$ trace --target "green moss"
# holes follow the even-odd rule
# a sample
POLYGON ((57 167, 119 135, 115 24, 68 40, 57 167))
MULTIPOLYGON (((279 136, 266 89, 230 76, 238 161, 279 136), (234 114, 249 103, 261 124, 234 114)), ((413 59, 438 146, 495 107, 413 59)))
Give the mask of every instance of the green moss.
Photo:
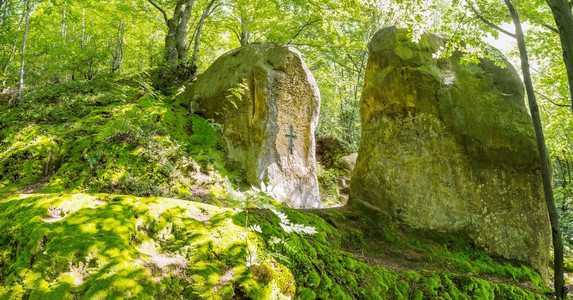
POLYGON ((208 194, 214 191, 233 189, 224 166, 225 162, 222 144, 215 125, 195 115, 189 115, 184 107, 170 105, 152 92, 141 78, 104 82, 72 82, 44 88, 29 94, 20 107, 13 109, 0 109, 0 135, 3 139, 0 149, 0 191, 12 192, 42 180, 42 192, 103 192, 144 196, 162 196, 212 201, 208 194))
POLYGON ((317 163, 317 177, 319 185, 320 195, 321 201, 325 203, 338 203, 340 195, 340 189, 338 183, 341 173, 338 169, 327 169, 323 167, 320 163, 317 163))
MULTIPOLYGON (((387 219, 376 214, 371 215, 365 210, 360 211, 364 228, 359 226, 348 229, 344 226, 355 225, 353 220, 355 211, 342 210, 343 214, 335 211, 316 211, 312 213, 283 209, 291 224, 313 225, 319 233, 312 235, 301 235, 283 232, 278 225, 281 221, 271 210, 249 210, 249 224, 261 226, 260 236, 266 241, 265 248, 288 258, 285 263, 292 271, 298 287, 296 297, 300 299, 312 299, 317 298, 330 299, 405 299, 441 298, 446 299, 489 299, 511 297, 515 292, 498 284, 470 276, 438 271, 409 271, 397 273, 381 268, 369 266, 344 250, 361 249, 367 248, 371 245, 365 241, 354 243, 349 242, 353 237, 382 236, 381 231, 395 231, 387 219), (271 242, 280 239, 281 243, 271 242)), ((432 249, 436 253, 435 264, 456 262, 457 270, 465 273, 469 270, 477 271, 469 257, 476 258, 480 256, 487 257, 491 263, 496 264, 490 258, 475 250, 453 253, 432 249)), ((400 237, 394 233, 395 239, 410 241, 402 243, 403 247, 415 247, 423 245, 430 249, 424 239, 416 239, 415 235, 400 237)), ((543 296, 516 288, 523 299, 542 299, 543 296)), ((504 266, 506 272, 518 273, 522 270, 533 270, 526 267, 514 267, 508 264, 504 266)), ((245 214, 239 214, 234 217, 235 224, 240 225, 245 223, 245 214)), ((538 280, 538 274, 532 272, 538 280)))
MULTIPOLYGON (((269 299, 279 294, 302 299, 420 299, 426 297, 450 299, 543 299, 538 295, 510 286, 490 282, 469 276, 435 271, 409 271, 397 273, 378 267, 370 267, 342 249, 344 237, 327 220, 337 220, 338 227, 353 214, 326 213, 322 217, 312 213, 285 209, 285 213, 291 224, 312 225, 318 233, 311 235, 286 233, 280 225, 282 219, 269 210, 249 209, 249 224, 261 226, 261 233, 249 237, 249 244, 258 246, 260 263, 246 267, 247 247, 241 233, 245 233, 245 214, 198 203, 158 198, 141 198, 103 194, 93 195, 67 195, 17 196, 6 198, 0 203, 0 216, 4 221, 0 226, 0 253, 4 253, 0 262, 0 296, 13 295, 41 299, 92 298, 101 297, 170 298, 180 294, 186 297, 229 298, 240 295, 254 299, 269 299), (160 267, 153 261, 156 256, 175 261, 168 266, 160 267), (281 243, 272 242, 274 237, 280 239, 281 243), (179 256, 185 263, 177 264, 179 256)), ((518 280, 535 274, 531 268, 525 267, 518 268, 507 266, 518 280)))
MULTIPOLYGON (((8 294, 17 299, 28 297, 32 299, 58 299, 111 297, 148 299, 165 297, 169 299, 176 296, 211 298, 217 295, 225 299, 232 298, 236 289, 255 299, 264 299, 269 295, 278 293, 294 295, 294 280, 289 269, 276 261, 270 260, 256 267, 245 268, 245 241, 239 236, 247 231, 231 223, 232 211, 198 203, 158 198, 141 198, 103 194, 93 195, 78 194, 69 196, 54 194, 37 196, 17 196, 6 198, 0 202, 0 217, 5 221, 0 224, 0 253, 4 253, 0 262, 0 298, 4 299, 8 294)), ((256 244, 257 238, 252 236, 252 242, 256 244)))

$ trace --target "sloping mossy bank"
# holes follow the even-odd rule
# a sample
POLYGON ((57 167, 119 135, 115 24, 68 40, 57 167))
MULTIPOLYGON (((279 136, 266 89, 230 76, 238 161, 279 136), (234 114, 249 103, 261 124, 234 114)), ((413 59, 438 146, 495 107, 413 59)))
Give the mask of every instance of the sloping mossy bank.
POLYGON ((136 76, 132 78, 112 79, 84 82, 68 82, 43 88, 27 94, 18 108, 8 108, 8 102, 0 100, 0 192, 13 192, 27 188, 34 192, 102 192, 143 196, 177 197, 183 199, 197 199, 207 202, 214 201, 231 189, 233 184, 228 178, 238 177, 226 172, 224 165, 223 145, 217 134, 217 126, 198 116, 190 114, 186 108, 170 103, 170 99, 157 94, 150 89, 145 77, 136 76))
MULTIPOLYGON (((303 299, 545 299, 540 295, 509 285, 487 281, 476 277, 448 272, 428 270, 393 272, 383 268, 368 266, 343 249, 349 238, 325 220, 314 213, 284 209, 250 209, 246 212, 189 201, 164 198, 142 198, 104 194, 38 194, 9 196, 0 201, 0 286, 0 299, 142 299, 146 298, 183 299, 285 299, 289 297, 303 299), (309 226, 317 232, 310 235, 309 226)), ((344 226, 344 215, 329 211, 327 219, 338 218, 337 226, 344 226)), ((534 273, 530 268, 512 268, 521 269, 534 273)))
POLYGON ((298 211, 281 208, 265 193, 241 189, 241 174, 226 171, 223 146, 216 125, 188 112, 187 108, 153 92, 144 77, 84 82, 67 82, 28 93, 20 107, 11 110, 0 98, 0 274, 0 299, 138 299, 153 298, 176 299, 314 299, 541 299, 547 290, 531 268, 489 258, 471 247, 456 245, 450 241, 433 242, 418 235, 401 232, 383 214, 371 213, 364 207, 321 211, 298 211), (408 260, 409 252, 417 253, 419 261, 430 262, 398 270, 386 266, 383 258, 408 260), (530 288, 522 289, 516 286, 528 282, 530 288), (150 198, 146 196, 179 198, 150 198))

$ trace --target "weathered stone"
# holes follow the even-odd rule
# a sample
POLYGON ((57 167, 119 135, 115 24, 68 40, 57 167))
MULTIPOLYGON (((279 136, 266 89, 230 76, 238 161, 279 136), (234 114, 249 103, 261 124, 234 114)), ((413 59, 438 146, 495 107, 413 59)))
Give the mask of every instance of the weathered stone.
POLYGON ((197 80, 184 96, 191 100, 191 110, 223 124, 227 148, 228 159, 243 170, 249 183, 258 187, 263 181, 268 190, 282 201, 295 208, 315 208, 321 206, 316 172, 315 145, 314 135, 319 115, 320 97, 318 88, 314 78, 298 52, 294 48, 271 43, 260 43, 247 45, 231 51, 216 60, 197 80))
POLYGON ((350 174, 351 174, 355 167, 358 154, 359 153, 355 153, 341 157, 338 159, 338 163, 350 174))
POLYGON ((379 31, 371 41, 364 88, 360 104, 362 135, 358 159, 351 183, 350 201, 364 201, 389 212, 396 219, 415 228, 467 235, 490 253, 530 263, 546 277, 551 235, 547 212, 543 198, 539 162, 532 123, 524 104, 524 89, 517 73, 507 60, 503 59, 507 67, 501 68, 485 58, 478 64, 460 64, 460 53, 447 58, 436 59, 432 56, 445 44, 445 40, 437 35, 425 34, 417 44, 411 41, 405 30, 389 27, 379 31))

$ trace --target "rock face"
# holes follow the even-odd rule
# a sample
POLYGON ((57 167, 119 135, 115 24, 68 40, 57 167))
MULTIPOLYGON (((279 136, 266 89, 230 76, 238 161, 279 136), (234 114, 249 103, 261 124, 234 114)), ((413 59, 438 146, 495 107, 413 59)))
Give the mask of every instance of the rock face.
POLYGON ((347 171, 351 174, 355 167, 358 154, 359 153, 352 153, 352 154, 345 156, 339 158, 338 161, 341 166, 347 171))
POLYGON ((315 151, 316 146, 314 135, 319 116, 320 96, 316 82, 298 51, 293 48, 270 43, 260 43, 247 45, 233 50, 219 58, 202 74, 184 96, 191 100, 192 111, 210 118, 223 125, 229 160, 244 170, 248 183, 258 187, 263 181, 268 190, 282 201, 295 208, 315 208, 321 206, 317 181, 315 151))
POLYGON ((363 201, 387 211, 396 219, 415 228, 467 235, 490 253, 528 262, 546 276, 551 238, 548 216, 543 197, 539 163, 532 123, 524 104, 524 90, 518 74, 507 60, 505 68, 497 67, 492 61, 482 60, 480 64, 461 65, 459 53, 450 58, 437 59, 432 56, 446 43, 442 37, 430 34, 424 35, 418 44, 411 42, 405 30, 388 27, 379 31, 371 40, 364 88, 360 104, 362 136, 357 164, 352 178, 350 201, 363 201))

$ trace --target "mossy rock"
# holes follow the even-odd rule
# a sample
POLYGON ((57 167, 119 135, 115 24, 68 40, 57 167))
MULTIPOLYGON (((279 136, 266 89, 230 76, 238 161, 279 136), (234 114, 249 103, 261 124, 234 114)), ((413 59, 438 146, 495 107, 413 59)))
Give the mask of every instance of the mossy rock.
POLYGON ((539 161, 532 122, 524 103, 524 90, 518 74, 508 61, 495 49, 487 49, 503 59, 504 69, 488 59, 481 59, 478 64, 463 64, 459 52, 445 58, 436 58, 435 54, 446 44, 445 38, 431 33, 424 34, 418 43, 412 41, 407 30, 389 26, 377 32, 370 43, 365 82, 360 104, 362 136, 357 163, 351 183, 350 201, 364 201, 390 213, 395 220, 414 228, 466 235, 489 253, 526 262, 532 265, 548 280, 547 269, 551 236, 547 210, 543 198, 539 161))
POLYGON ((315 208, 323 206, 320 200, 316 170, 315 147, 315 130, 318 122, 320 103, 320 94, 313 76, 298 51, 292 47, 273 43, 254 43, 239 47, 221 56, 179 96, 179 101, 189 103, 191 112, 214 120, 222 125, 226 148, 227 159, 243 173, 247 184, 272 191, 275 199, 296 208, 315 208))

